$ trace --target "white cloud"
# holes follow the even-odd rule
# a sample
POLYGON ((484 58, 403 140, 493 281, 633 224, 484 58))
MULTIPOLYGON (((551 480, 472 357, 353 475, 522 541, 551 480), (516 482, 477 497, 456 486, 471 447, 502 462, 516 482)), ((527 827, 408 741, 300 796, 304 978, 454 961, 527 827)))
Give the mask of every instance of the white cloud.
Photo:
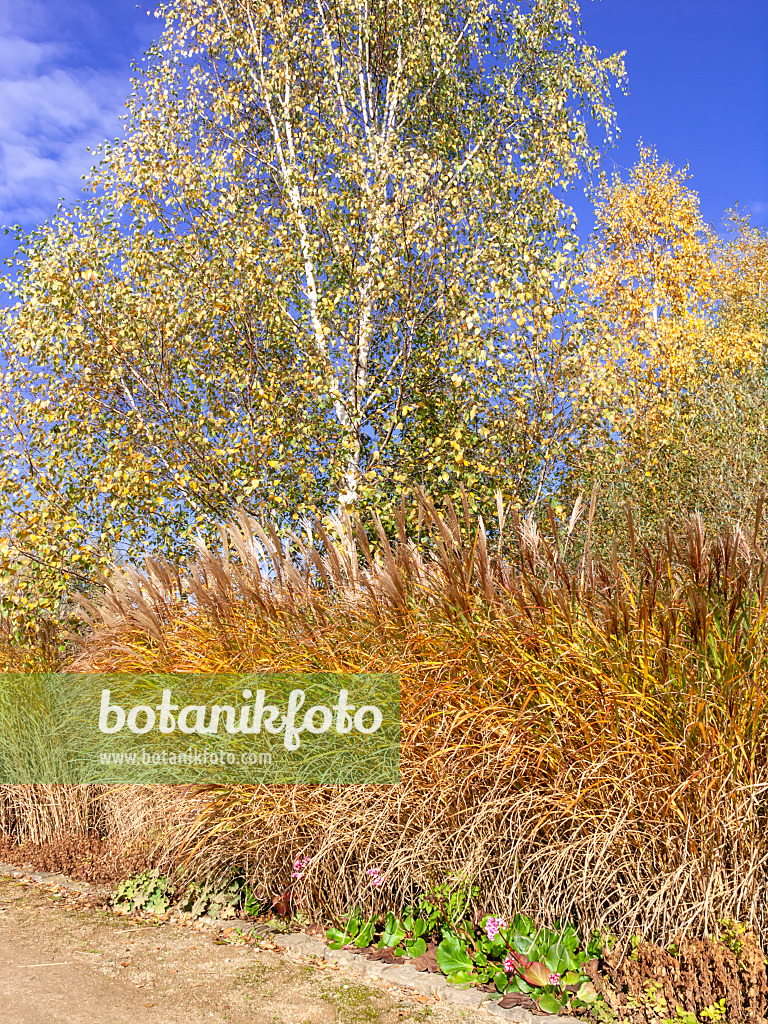
POLYGON ((55 56, 59 47, 52 43, 37 43, 14 34, 5 34, 0 37, 0 66, 4 78, 33 73, 37 67, 55 56))
POLYGON ((119 134, 119 119, 130 84, 124 76, 70 65, 66 46, 56 43, 31 41, 22 35, 7 32, 0 37, 0 224, 18 223, 30 227, 54 213, 58 198, 74 199, 81 187, 81 175, 89 170, 94 158, 85 150, 119 134))

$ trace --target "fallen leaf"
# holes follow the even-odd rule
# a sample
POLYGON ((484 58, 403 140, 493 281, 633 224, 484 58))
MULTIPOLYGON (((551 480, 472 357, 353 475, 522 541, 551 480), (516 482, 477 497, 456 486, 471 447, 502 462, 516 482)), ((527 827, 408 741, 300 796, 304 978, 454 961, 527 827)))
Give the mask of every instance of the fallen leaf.
POLYGON ((373 961, 381 961, 388 964, 395 964, 399 965, 403 963, 405 958, 394 953, 394 947, 385 947, 379 950, 374 947, 368 949, 363 951, 367 959, 373 961))
POLYGON ((534 1010, 538 1009, 537 1005, 528 995, 521 993, 511 992, 504 995, 497 1005, 501 1008, 510 1008, 519 1006, 529 1010, 534 1010))
POLYGON ((440 969, 437 962, 436 953, 436 944, 431 942, 424 953, 410 961, 409 965, 414 967, 418 971, 426 971, 430 973, 440 973, 440 969))

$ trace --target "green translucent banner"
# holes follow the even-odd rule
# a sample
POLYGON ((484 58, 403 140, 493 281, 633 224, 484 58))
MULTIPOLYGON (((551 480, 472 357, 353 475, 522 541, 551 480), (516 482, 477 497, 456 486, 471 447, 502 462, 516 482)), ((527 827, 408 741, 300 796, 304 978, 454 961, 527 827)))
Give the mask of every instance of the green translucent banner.
POLYGON ((396 784, 400 777, 400 689, 397 675, 294 674, 54 674, 0 675, 0 783, 197 784, 225 783, 396 784))

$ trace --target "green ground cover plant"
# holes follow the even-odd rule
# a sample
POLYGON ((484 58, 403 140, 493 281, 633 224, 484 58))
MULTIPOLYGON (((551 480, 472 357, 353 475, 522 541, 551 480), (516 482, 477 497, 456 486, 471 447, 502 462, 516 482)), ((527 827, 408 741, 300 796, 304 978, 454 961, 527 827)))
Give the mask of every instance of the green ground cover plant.
POLYGON ((382 925, 377 917, 367 919, 356 907, 335 927, 328 929, 327 938, 331 948, 386 949, 394 956, 417 961, 427 953, 429 943, 433 947, 437 965, 451 984, 461 987, 493 985, 501 995, 511 992, 530 995, 540 1009, 551 1013, 588 1008, 597 1001, 598 995, 591 978, 583 968, 589 962, 596 964, 606 945, 616 941, 595 935, 585 944, 571 925, 557 922, 553 928, 538 928, 527 915, 516 914, 511 921, 487 915, 476 923, 468 916, 458 917, 441 909, 445 905, 439 894, 436 903, 422 895, 401 917, 388 911, 382 925))
POLYGON ((206 915, 213 920, 231 919, 240 916, 253 916, 262 912, 265 908, 264 900, 257 895, 239 872, 232 872, 217 880, 210 879, 200 882, 180 879, 162 875, 157 869, 144 871, 120 881, 112 893, 111 902, 115 908, 132 913, 139 911, 153 915, 164 915, 171 907, 179 910, 194 920, 206 915))

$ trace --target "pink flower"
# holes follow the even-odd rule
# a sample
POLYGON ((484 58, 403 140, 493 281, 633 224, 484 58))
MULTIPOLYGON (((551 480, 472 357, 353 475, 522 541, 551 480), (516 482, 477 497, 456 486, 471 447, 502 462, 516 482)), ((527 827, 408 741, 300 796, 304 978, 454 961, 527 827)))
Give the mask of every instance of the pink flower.
POLYGON ((561 978, 560 974, 554 972, 549 975, 549 984, 555 986, 559 984, 561 978))
POLYGON ((295 860, 293 867, 292 880, 298 880, 302 878, 305 870, 310 861, 310 857, 300 857, 295 860))
POLYGON ((382 885, 384 880, 381 874, 381 869, 374 867, 368 869, 367 873, 370 878, 371 884, 379 888, 382 885))
POLYGON ((508 954, 505 959, 503 963, 503 969, 506 974, 509 975, 515 972, 515 963, 513 960, 512 956, 508 954))
POLYGON ((485 927, 486 935, 491 942, 498 934, 501 930, 507 926, 506 920, 502 918, 497 918, 489 917, 486 922, 485 927))

